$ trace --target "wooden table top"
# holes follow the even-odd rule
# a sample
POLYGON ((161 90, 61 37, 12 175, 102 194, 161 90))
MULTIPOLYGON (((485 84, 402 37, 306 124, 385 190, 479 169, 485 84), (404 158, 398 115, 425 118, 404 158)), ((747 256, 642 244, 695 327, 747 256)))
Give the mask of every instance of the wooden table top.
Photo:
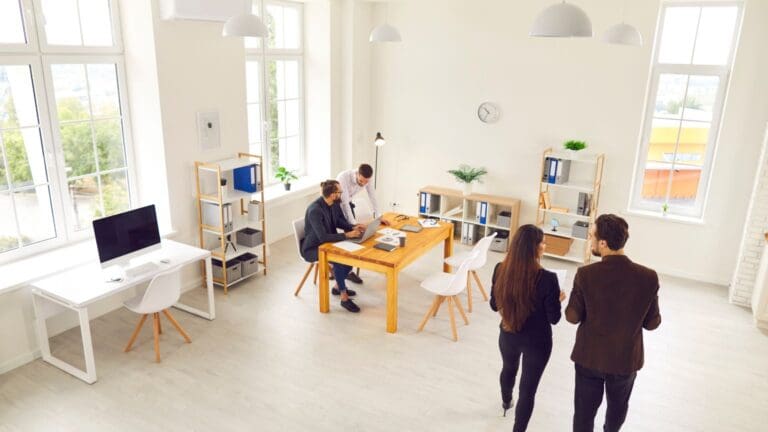
MULTIPOLYGON (((389 267, 396 267, 409 263, 426 252, 437 243, 452 235, 453 223, 440 221, 437 227, 424 228, 418 233, 406 232, 406 246, 398 248, 390 252, 373 248, 379 235, 377 234, 361 244, 365 248, 354 252, 350 252, 337 247, 332 243, 326 243, 320 246, 319 251, 323 251, 331 255, 348 257, 389 267)), ((417 217, 413 216, 403 221, 395 221, 396 213, 385 213, 382 218, 391 223, 391 228, 399 229, 404 225, 419 225, 417 217)), ((379 229, 387 228, 383 226, 379 229)))

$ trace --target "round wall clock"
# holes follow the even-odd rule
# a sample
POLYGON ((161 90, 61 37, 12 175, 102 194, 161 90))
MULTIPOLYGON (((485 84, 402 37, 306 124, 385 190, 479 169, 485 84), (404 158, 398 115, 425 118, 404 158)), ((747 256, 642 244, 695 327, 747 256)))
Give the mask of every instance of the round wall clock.
POLYGON ((491 102, 483 102, 478 108, 477 115, 480 120, 485 123, 494 123, 499 120, 500 116, 500 110, 497 105, 491 102))

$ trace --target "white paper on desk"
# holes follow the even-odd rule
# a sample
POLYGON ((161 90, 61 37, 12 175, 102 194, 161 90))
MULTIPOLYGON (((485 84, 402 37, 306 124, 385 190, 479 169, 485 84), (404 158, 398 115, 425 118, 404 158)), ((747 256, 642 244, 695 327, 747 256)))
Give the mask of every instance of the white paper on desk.
POLYGON ((402 231, 396 229, 390 228, 385 228, 378 231, 377 232, 378 234, 389 237, 405 237, 406 233, 402 231))
POLYGON ((422 227, 427 228, 435 228, 440 227, 440 226, 437 220, 433 219, 419 219, 419 222, 422 227))
POLYGON ((340 242, 334 243, 333 245, 339 248, 349 252, 354 252, 364 248, 364 246, 359 245, 359 244, 348 241, 342 241, 340 242))

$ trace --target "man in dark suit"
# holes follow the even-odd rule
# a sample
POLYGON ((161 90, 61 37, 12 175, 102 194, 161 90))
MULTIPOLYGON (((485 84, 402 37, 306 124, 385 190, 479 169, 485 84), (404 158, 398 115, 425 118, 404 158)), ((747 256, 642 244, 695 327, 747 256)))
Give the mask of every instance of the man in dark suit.
POLYGON ((601 403, 605 391, 607 402, 606 417, 603 430, 607 432, 619 431, 626 418, 629 401, 637 371, 642 368, 644 359, 643 342, 643 329, 654 330, 661 324, 658 302, 659 281, 655 271, 634 263, 624 254, 623 248, 629 236, 627 221, 615 215, 607 214, 599 217, 590 229, 592 255, 602 257, 601 261, 580 268, 576 274, 570 300, 565 312, 567 321, 579 325, 571 358, 575 363, 575 411, 573 421, 573 432, 593 432, 594 418, 601 403))
MULTIPOLYGON (((310 204, 305 213, 305 237, 301 244, 301 253, 305 260, 315 263, 318 259, 318 247, 324 243, 342 241, 346 239, 360 237, 366 226, 361 224, 355 225, 348 223, 341 211, 339 204, 342 190, 338 181, 334 180, 327 180, 321 184, 322 196, 310 204), (342 229, 344 233, 338 233, 336 229, 342 229)), ((341 306, 351 312, 360 312, 359 308, 349 297, 357 294, 352 290, 347 290, 345 281, 352 268, 346 265, 333 263, 333 274, 337 284, 337 288, 333 288, 332 293, 341 296, 341 306)))

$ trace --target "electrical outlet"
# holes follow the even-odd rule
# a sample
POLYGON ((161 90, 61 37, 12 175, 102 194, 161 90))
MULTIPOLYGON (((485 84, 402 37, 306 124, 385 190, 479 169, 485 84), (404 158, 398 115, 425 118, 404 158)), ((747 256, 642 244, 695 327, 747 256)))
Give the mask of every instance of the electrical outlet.
POLYGON ((394 210, 400 206, 400 204, 396 202, 390 202, 390 205, 393 210, 394 210))

